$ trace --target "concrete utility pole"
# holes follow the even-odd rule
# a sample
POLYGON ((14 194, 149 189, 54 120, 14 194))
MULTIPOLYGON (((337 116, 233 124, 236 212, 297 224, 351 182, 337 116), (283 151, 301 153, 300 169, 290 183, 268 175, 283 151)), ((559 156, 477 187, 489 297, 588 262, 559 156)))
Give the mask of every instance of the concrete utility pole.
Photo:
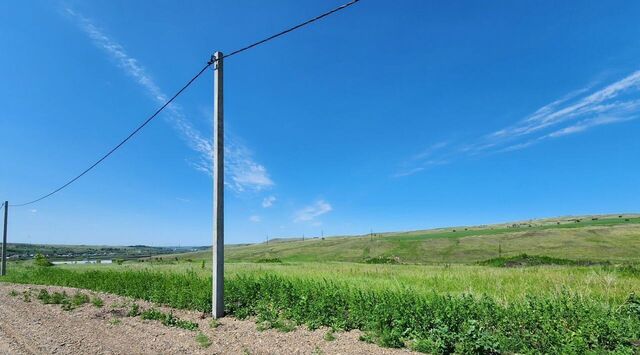
POLYGON ((9 206, 8 201, 4 201, 4 225, 3 238, 1 256, 2 260, 1 262, 1 266, 0 275, 4 276, 5 274, 6 276, 6 265, 7 243, 8 215, 8 208, 9 206))
POLYGON ((215 52, 213 58, 214 62, 214 86, 213 155, 213 241, 213 262, 212 271, 213 275, 212 310, 212 314, 213 318, 218 318, 224 316, 224 298, 223 294, 224 290, 224 139, 223 98, 223 52, 215 52))

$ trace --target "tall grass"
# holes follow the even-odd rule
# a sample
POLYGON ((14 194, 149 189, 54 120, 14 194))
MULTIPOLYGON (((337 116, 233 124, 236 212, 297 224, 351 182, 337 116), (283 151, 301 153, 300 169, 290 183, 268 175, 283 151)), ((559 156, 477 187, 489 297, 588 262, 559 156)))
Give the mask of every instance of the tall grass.
MULTIPOLYGON (((384 346, 398 347, 409 346, 420 351, 435 353, 493 353, 506 352, 529 353, 573 353, 602 352, 633 353, 638 350, 632 345, 640 339, 640 300, 632 295, 623 305, 613 306, 574 294, 562 293, 552 297, 531 295, 521 300, 505 304, 487 296, 427 294, 400 289, 389 290, 356 288, 342 282, 292 278, 270 274, 256 275, 239 275, 225 280, 225 311, 239 318, 254 316, 260 321, 281 324, 286 320, 313 328, 324 326, 340 329, 360 329, 366 332, 364 338, 384 346)), ((92 270, 81 272, 58 268, 23 267, 12 270, 2 281, 81 287, 142 299, 179 308, 192 309, 207 312, 211 310, 211 278, 199 276, 194 272, 182 273, 164 273, 141 270, 92 270)))

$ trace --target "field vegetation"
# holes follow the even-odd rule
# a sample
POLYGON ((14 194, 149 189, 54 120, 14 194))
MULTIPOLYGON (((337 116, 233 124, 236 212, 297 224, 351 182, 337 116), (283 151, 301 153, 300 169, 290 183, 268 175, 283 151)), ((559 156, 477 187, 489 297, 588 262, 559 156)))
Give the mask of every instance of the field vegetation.
MULTIPOLYGON (((271 328, 288 331, 300 325, 313 329, 323 326, 330 327, 325 338, 330 342, 334 331, 356 329, 364 331, 363 340, 389 347, 407 347, 427 353, 541 353, 564 354, 603 353, 635 354, 640 351, 640 222, 639 217, 623 215, 537 221, 495 226, 471 227, 371 236, 270 242, 266 244, 227 247, 230 262, 225 265, 225 311, 238 318, 254 317, 260 330, 271 328)), ((177 308, 211 312, 211 282, 210 251, 159 257, 113 264, 39 266, 32 262, 10 263, 9 274, 0 281, 76 287, 127 296, 177 308)), ((134 314, 182 328, 180 321, 163 312, 136 309, 134 314)))

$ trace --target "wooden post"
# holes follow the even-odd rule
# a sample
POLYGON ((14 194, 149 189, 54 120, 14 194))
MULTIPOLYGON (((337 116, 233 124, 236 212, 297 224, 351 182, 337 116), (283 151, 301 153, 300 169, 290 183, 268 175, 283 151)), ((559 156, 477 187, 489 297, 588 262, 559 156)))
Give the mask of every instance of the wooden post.
POLYGON ((7 241, 8 217, 8 201, 4 201, 4 226, 2 246, 1 257, 2 258, 1 265, 0 275, 4 276, 5 275, 6 275, 7 241))
POLYGON ((212 314, 213 318, 218 318, 224 316, 224 202, 224 130, 223 107, 223 52, 215 52, 214 57, 214 88, 213 153, 213 239, 213 271, 212 314))

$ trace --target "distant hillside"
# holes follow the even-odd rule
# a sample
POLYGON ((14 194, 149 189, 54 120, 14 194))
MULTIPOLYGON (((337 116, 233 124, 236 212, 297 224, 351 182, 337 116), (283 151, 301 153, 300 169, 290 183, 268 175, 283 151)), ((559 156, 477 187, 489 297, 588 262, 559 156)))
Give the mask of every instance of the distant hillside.
MULTIPOLYGON (((379 260, 390 260, 401 263, 470 263, 498 257, 514 256, 525 253, 529 255, 541 255, 559 258, 640 262, 640 215, 617 215, 587 216, 554 218, 483 226, 467 226, 408 232, 345 237, 328 237, 324 239, 292 240, 279 240, 275 242, 246 245, 228 245, 225 249, 226 262, 256 261, 275 258, 285 261, 312 261, 375 262, 379 260)), ((212 257, 210 251, 181 254, 177 257, 196 259, 212 257)))
POLYGON ((135 258, 173 253, 197 251, 207 249, 207 247, 157 247, 141 245, 127 246, 109 246, 87 245, 59 245, 16 243, 7 243, 7 255, 10 260, 31 259, 37 253, 43 254, 53 260, 103 259, 116 258, 122 258, 126 259, 135 258))

